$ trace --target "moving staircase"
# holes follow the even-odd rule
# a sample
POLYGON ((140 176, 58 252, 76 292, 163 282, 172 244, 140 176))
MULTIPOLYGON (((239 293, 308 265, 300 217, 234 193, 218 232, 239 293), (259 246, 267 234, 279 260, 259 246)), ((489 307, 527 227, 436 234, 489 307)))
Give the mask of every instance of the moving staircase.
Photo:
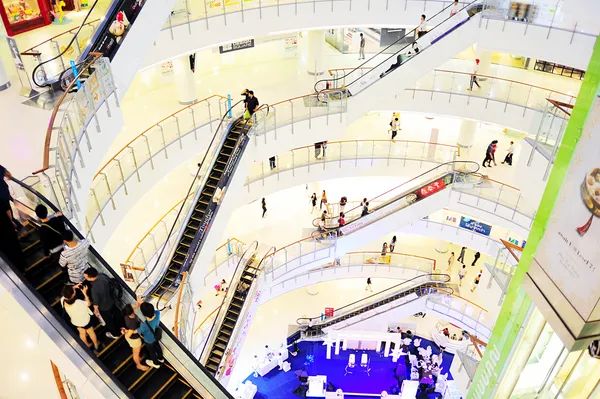
MULTIPOLYGON (((197 197, 196 203, 181 237, 172 256, 166 272, 152 291, 152 297, 168 301, 176 292, 182 280, 182 275, 193 263, 193 258, 185 262, 193 242, 198 234, 200 241, 204 239, 211 223, 215 216, 212 212, 206 217, 211 202, 218 202, 220 194, 216 197, 218 184, 225 175, 230 176, 242 155, 232 158, 237 148, 241 143, 241 138, 245 137, 251 127, 242 117, 232 122, 221 146, 214 159, 204 186, 197 197)), ((201 242, 195 245, 200 247, 201 242)))
POLYGON ((297 319, 297 323, 303 327, 307 327, 304 331, 304 337, 318 337, 326 334, 324 329, 346 320, 350 319, 368 311, 393 302, 414 293, 419 296, 432 292, 436 292, 438 289, 443 288, 445 293, 452 293, 453 289, 444 285, 452 279, 448 274, 424 274, 408 280, 345 306, 334 310, 334 316, 321 320, 321 315, 310 318, 305 317, 297 319), (406 284, 418 282, 416 280, 424 280, 420 284, 409 286, 406 284), (312 326, 308 327, 311 320, 313 321, 312 326))
MULTIPOLYGON (((106 328, 96 321, 94 329, 102 347, 97 356, 87 352, 98 360, 99 366, 106 374, 105 378, 114 382, 128 397, 143 398, 183 398, 198 399, 203 398, 167 360, 158 369, 151 367, 145 372, 137 369, 132 357, 132 350, 123 336, 113 339, 106 337, 106 328)), ((0 262, 3 267, 10 267, 20 278, 24 286, 33 292, 37 291, 39 299, 48 310, 41 309, 45 313, 49 313, 48 318, 57 318, 57 324, 62 323, 67 330, 72 332, 73 337, 82 347, 86 346, 79 340, 77 330, 64 317, 64 311, 60 302, 63 286, 68 280, 67 270, 58 265, 59 255, 45 256, 40 239, 39 224, 31 217, 25 224, 19 235, 19 239, 26 266, 24 272, 18 270, 15 266, 0 262)), ((110 277, 120 285, 123 293, 119 307, 127 303, 135 303, 135 296, 125 283, 99 255, 90 247, 87 260, 88 266, 92 266, 110 277)), ((186 349, 173 337, 165 326, 161 324, 160 327, 163 331, 161 342, 165 352, 173 354, 177 352, 179 356, 188 355, 190 359, 185 359, 188 368, 193 365, 197 366, 196 373, 207 373, 186 349)), ((28 189, 50 208, 57 210, 34 190, 28 189)), ((81 235, 69 222, 65 220, 69 229, 82 240, 81 235)), ((222 395, 229 397, 213 378, 209 377, 222 395)), ((147 351, 142 347, 141 356, 144 364, 147 351)), ((19 182, 25 188, 29 187, 19 182)))
MULTIPOLYGON (((216 333, 216 337, 213 341, 205 366, 212 375, 216 375, 229 343, 243 308, 251 286, 256 278, 261 265, 254 254, 246 264, 236 285, 233 294, 218 330, 216 333)), ((214 323, 218 323, 218 316, 214 323)))

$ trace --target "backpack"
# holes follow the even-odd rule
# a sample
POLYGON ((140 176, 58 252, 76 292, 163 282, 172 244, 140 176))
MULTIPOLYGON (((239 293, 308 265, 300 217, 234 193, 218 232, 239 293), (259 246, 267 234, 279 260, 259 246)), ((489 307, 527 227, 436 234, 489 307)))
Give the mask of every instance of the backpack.
POLYGON ((389 126, 392 127, 393 122, 391 121, 390 120, 389 126))
POLYGON ((112 300, 117 304, 121 302, 122 294, 123 296, 123 289, 122 285, 113 278, 107 276, 108 281, 109 285, 109 294, 112 300))

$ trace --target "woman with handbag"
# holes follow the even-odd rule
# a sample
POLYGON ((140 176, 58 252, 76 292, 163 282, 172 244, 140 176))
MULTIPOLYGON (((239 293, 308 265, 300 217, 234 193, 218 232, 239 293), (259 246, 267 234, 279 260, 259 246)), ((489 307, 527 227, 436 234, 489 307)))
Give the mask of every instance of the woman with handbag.
POLYGON ((100 347, 94 328, 92 317, 93 313, 89 308, 92 304, 90 299, 87 293, 88 287, 84 285, 83 287, 70 285, 64 285, 62 292, 61 305, 69 317, 72 325, 76 327, 79 333, 80 338, 85 345, 89 348, 93 348, 95 354, 98 354, 100 347), (76 299, 76 289, 82 292, 85 300, 76 299), (92 343, 88 343, 88 337, 91 339, 92 343))

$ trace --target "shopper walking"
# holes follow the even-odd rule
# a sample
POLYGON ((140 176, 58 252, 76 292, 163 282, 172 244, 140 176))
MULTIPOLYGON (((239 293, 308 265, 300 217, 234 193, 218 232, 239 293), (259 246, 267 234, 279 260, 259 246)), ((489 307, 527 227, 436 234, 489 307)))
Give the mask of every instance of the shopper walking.
POLYGON ((475 59, 475 64, 473 68, 473 73, 471 74, 470 81, 470 85, 468 89, 466 90, 472 91, 473 87, 473 83, 474 84, 479 88, 481 87, 477 81, 478 64, 479 66, 480 61, 479 59, 475 59))
POLYGON ((397 135, 398 128, 399 124, 398 118, 394 118, 394 119, 391 123, 390 121, 391 131, 391 140, 394 140, 397 135))
POLYGON ((472 266, 475 266, 481 255, 480 252, 476 252, 474 256, 474 259, 472 263, 472 266))
POLYGON ((92 303, 95 315, 100 319, 104 320, 107 329, 106 336, 113 339, 117 339, 121 334, 121 329, 123 326, 123 317, 121 311, 117 306, 116 302, 118 299, 112 284, 116 285, 118 283, 112 281, 107 275, 100 273, 94 267, 90 267, 85 270, 85 279, 91 284, 91 294, 90 298, 92 303))
POLYGON ((385 241, 382 246, 381 255, 381 256, 385 256, 387 253, 388 249, 388 245, 385 241))
POLYGON ((359 60, 363 59, 364 61, 365 57, 365 48, 366 42, 363 33, 360 33, 360 39, 359 56, 359 60))
POLYGON ((483 270, 480 270, 478 275, 477 276, 474 281, 473 286, 471 290, 471 292, 474 292, 478 286, 479 285, 483 270))
POLYGON ((161 363, 165 361, 159 341, 162 331, 160 328, 160 311, 155 309, 153 305, 147 302, 143 302, 138 298, 138 302, 141 312, 146 319, 140 326, 137 331, 142 336, 150 359, 146 360, 146 364, 155 368, 159 368, 161 363))
POLYGON ((262 211, 262 218, 264 218, 267 211, 266 202, 265 198, 262 198, 261 203, 262 211))
POLYGON ((464 263, 464 258, 466 249, 467 248, 463 246, 461 249, 460 253, 457 259, 459 263, 464 263))
POLYGON ((491 161, 492 163, 493 159, 495 164, 495 159, 494 159, 496 146, 498 142, 497 140, 493 140, 488 146, 486 150, 486 154, 483 162, 482 165, 484 167, 491 167, 491 161), (486 165, 487 162, 487 166, 486 165))
POLYGON ((124 322, 125 326, 122 330, 122 334, 124 334, 126 340, 132 350, 132 357, 137 368, 142 371, 147 371, 149 367, 141 363, 141 358, 140 354, 142 345, 141 335, 137 332, 141 324, 135 313, 139 308, 139 301, 134 308, 131 304, 126 304, 123 310, 124 316, 124 322))
POLYGON ((346 196, 342 196, 339 203, 340 207, 340 212, 344 212, 345 211, 345 207, 347 203, 347 198, 346 196))
POLYGON ((459 282, 459 286, 462 287, 462 280, 463 280, 467 273, 467 269, 465 264, 462 264, 461 267, 458 272, 459 282))
POLYGON ((87 268, 87 261, 88 251, 90 244, 87 238, 77 242, 72 231, 66 230, 63 234, 63 241, 66 246, 64 250, 61 253, 59 260, 59 265, 64 268, 67 268, 69 279, 74 285, 84 281, 84 272, 87 268))
POLYGON ((320 204, 320 208, 321 210, 324 204, 326 209, 327 209, 327 197, 325 189, 324 191, 323 189, 320 204))
POLYGON ((448 259, 448 269, 450 273, 452 270, 453 265, 455 258, 455 253, 453 252, 451 252, 451 254, 449 258, 448 259))
POLYGON ((311 215, 313 213, 317 206, 317 198, 316 193, 313 193, 310 200, 312 205, 311 211, 311 215))
POLYGON ((40 219, 41 222, 39 230, 40 234, 40 239, 43 249, 45 255, 56 254, 63 250, 64 246, 62 235, 65 231, 65 226, 62 217, 62 213, 58 212, 50 218, 49 216, 47 207, 42 204, 38 204, 35 209, 36 216, 40 219))
POLYGON ((421 17, 420 22, 416 29, 416 37, 417 39, 420 38, 427 33, 426 15, 422 13, 421 17))
POLYGON ((507 163, 510 166, 512 166, 513 155, 515 150, 514 142, 512 141, 511 140, 510 145, 507 151, 507 156, 506 154, 504 161, 501 163, 503 164, 507 163))
POLYGON ((91 303, 88 293, 88 286, 80 286, 64 285, 62 292, 61 305, 70 318, 71 324, 77 328, 81 341, 89 348, 93 348, 95 355, 101 348, 94 330, 93 321, 91 317, 93 314, 90 309, 91 303), (84 300, 77 299, 76 289, 83 294, 84 300), (88 336, 92 342, 88 342, 88 336))
POLYGON ((365 291, 368 291, 373 292, 372 287, 371 288, 372 283, 371 278, 367 278, 366 287, 365 286, 365 291))
POLYGON ((272 170, 276 168, 276 158, 277 157, 273 156, 269 158, 270 165, 270 169, 272 170))
POLYGON ((394 252, 397 239, 396 235, 395 237, 394 235, 389 245, 389 250, 390 252, 394 252))

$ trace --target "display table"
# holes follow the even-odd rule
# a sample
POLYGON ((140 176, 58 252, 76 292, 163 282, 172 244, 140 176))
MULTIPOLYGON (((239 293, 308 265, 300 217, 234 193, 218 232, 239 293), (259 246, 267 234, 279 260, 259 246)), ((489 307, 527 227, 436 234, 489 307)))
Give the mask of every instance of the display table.
POLYGON ((235 398, 238 399, 253 399, 255 395, 257 392, 257 387, 249 381, 246 381, 245 383, 239 386, 238 387, 234 394, 235 398))
POLYGON ((306 397, 326 397, 326 392, 325 388, 327 381, 327 376, 321 375, 315 376, 308 376, 308 385, 309 389, 306 393, 306 397))
POLYGON ((464 352, 469 344, 470 344, 470 340, 463 339, 462 341, 456 340, 451 339, 447 337, 440 331, 435 327, 430 331, 434 342, 439 346, 444 346, 446 351, 450 353, 454 354, 458 351, 464 352))
MULTIPOLYGON (((258 371, 258 373, 261 377, 265 375, 278 366, 278 357, 274 355, 270 361, 266 360, 259 364, 258 371)), ((288 359, 288 353, 287 349, 282 352, 282 360, 284 361, 288 359)))

